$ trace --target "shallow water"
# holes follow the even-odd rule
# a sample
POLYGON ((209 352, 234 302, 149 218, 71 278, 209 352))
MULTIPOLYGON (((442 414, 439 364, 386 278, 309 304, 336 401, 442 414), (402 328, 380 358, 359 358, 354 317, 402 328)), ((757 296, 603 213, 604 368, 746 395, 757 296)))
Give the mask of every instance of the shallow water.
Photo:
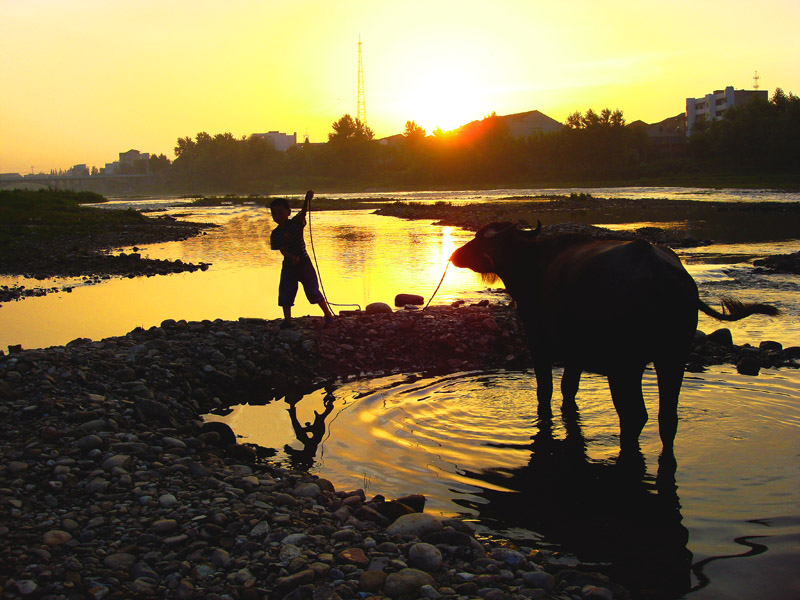
POLYGON ((677 469, 659 465, 656 382, 652 370, 644 375, 645 398, 651 418, 641 437, 642 460, 618 461, 618 427, 604 377, 584 375, 578 399, 580 415, 577 421, 555 416, 551 423, 537 417, 534 378, 519 372, 467 373, 428 378, 398 376, 348 383, 328 392, 332 410, 325 415, 325 389, 302 398, 292 410, 285 400, 233 407, 228 415, 206 417, 227 422, 244 442, 275 449, 275 458, 295 467, 310 468, 342 489, 364 488, 368 494, 380 493, 390 498, 421 491, 428 497, 427 511, 473 519, 483 534, 497 534, 565 553, 564 563, 591 562, 634 590, 655 586, 672 597, 705 598, 796 598, 800 583, 796 567, 800 552, 800 474, 797 463, 800 450, 800 371, 766 370, 758 378, 741 376, 731 367, 715 367, 706 373, 689 375, 684 384, 679 411, 680 423, 676 447, 677 469), (316 435, 294 429, 316 423, 316 435))
MULTIPOLYGON (((67 288, 72 290, 0 305, 0 350, 13 343, 32 348, 64 344, 78 337, 95 339, 124 334, 136 327, 150 327, 168 319, 236 319, 240 317, 278 318, 282 315, 276 301, 281 255, 269 250, 269 237, 273 224, 266 209, 251 205, 189 208, 186 200, 159 198, 142 200, 114 199, 109 207, 124 208, 131 206, 162 211, 189 220, 218 223, 220 227, 185 241, 154 245, 139 249, 144 257, 213 263, 210 270, 164 276, 109 280, 95 286, 78 279, 36 281, 19 278, 0 277, 0 284, 67 288)), ((437 287, 451 252, 473 235, 454 227, 433 227, 429 221, 410 221, 374 215, 364 211, 328 211, 312 214, 307 244, 315 249, 319 273, 328 299, 333 303, 361 305, 379 301, 392 305, 396 293, 414 293, 429 299, 437 287)), ((752 275, 747 265, 756 257, 800 250, 800 239, 789 242, 764 241, 757 244, 721 245, 681 251, 687 266, 697 280, 705 301, 716 303, 719 296, 732 292, 746 301, 774 301, 785 313, 782 319, 751 318, 731 325, 735 343, 758 343, 765 339, 776 339, 787 345, 800 345, 800 308, 797 277, 752 275)), ((727 199, 735 198, 798 201, 800 195, 767 191, 707 190, 687 188, 617 188, 597 190, 575 190, 609 196, 727 199)), ((475 192, 437 192, 373 193, 377 197, 430 201, 476 202, 487 199, 571 190, 496 190, 475 192)), ((485 288, 470 271, 450 268, 434 302, 447 303, 460 298, 476 300, 485 288)), ((308 304, 301 291, 294 309, 294 315, 322 314, 317 307, 308 304)), ((701 327, 710 331, 721 326, 701 315, 701 327)))

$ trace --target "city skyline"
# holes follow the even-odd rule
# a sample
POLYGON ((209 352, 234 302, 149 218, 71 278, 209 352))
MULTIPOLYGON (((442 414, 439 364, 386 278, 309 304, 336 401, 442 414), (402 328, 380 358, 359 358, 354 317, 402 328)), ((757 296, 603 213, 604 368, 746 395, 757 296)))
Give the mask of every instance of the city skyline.
POLYGON ((536 109, 562 122, 575 110, 620 108, 628 121, 654 122, 684 112, 686 99, 729 86, 751 90, 756 69, 761 90, 800 93, 800 62, 792 51, 800 7, 790 0, 765 0, 754 18, 751 4, 714 0, 703 3, 677 2, 661 5, 620 0, 600 5, 583 0, 551 5, 534 2, 410 2, 403 5, 354 1, 277 3, 240 0, 199 4, 181 0, 165 3, 144 0, 134 6, 90 0, 8 0, 0 5, 0 42, 4 79, 0 94, 0 171, 25 173, 68 168, 77 163, 100 166, 128 147, 173 158, 178 137, 230 132, 237 137, 268 130, 297 133, 299 140, 325 141, 335 119, 357 112, 357 42, 361 35, 368 124, 379 138, 401 132, 406 120, 414 120, 430 133, 437 127, 447 130, 495 112, 504 115, 536 109))

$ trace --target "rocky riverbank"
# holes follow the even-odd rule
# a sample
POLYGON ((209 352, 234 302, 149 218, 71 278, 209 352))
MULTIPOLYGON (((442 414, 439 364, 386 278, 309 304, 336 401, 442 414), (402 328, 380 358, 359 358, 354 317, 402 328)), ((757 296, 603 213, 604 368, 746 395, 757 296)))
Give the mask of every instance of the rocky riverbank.
MULTIPOLYGON (((170 598, 331 600, 380 596, 403 600, 417 598, 483 598, 491 600, 626 598, 627 591, 598 575, 563 566, 549 551, 477 538, 469 524, 425 514, 422 496, 388 500, 378 495, 368 499, 362 490, 337 490, 331 482, 260 459, 257 447, 238 445, 231 431, 203 422, 200 416, 218 407, 250 400, 269 401, 292 389, 311 389, 345 379, 381 373, 527 367, 528 358, 519 326, 510 305, 479 305, 340 316, 334 327, 324 328, 320 318, 300 317, 293 329, 280 329, 279 322, 256 319, 192 322, 165 321, 160 326, 98 341, 78 339, 64 346, 35 350, 16 349, 0 358, 0 454, 0 596, 11 598, 170 598)), ((719 334, 697 336, 697 355, 711 361, 721 347, 732 357, 741 353, 719 334)), ((748 351, 747 355, 797 366, 798 355, 772 346, 748 351)))
POLYGON ((174 322, 99 341, 78 339, 63 347, 15 351, 0 358, 0 452, 0 596, 11 598, 253 598, 330 599, 384 596, 396 599, 482 597, 491 600, 542 598, 625 598, 625 590, 598 575, 565 568, 552 560, 550 553, 531 548, 511 548, 476 538, 472 527, 456 519, 440 519, 424 513, 424 497, 414 496, 391 501, 379 496, 367 498, 362 490, 336 490, 329 481, 258 460, 254 448, 231 443, 232 433, 203 423, 200 416, 214 407, 251 397, 271 398, 291 384, 307 386, 376 369, 500 367, 522 352, 509 307, 475 306, 423 312, 344 316, 335 328, 318 329, 321 319, 300 318, 295 329, 280 330, 278 322, 246 319, 236 322, 174 322), (371 365, 366 352, 390 354, 393 359, 371 365), (433 356, 448 353, 452 358, 438 363, 433 356))
MULTIPOLYGON (((40 231, 33 227, 30 234, 22 235, 15 229, 15 235, 4 238, 0 255, 0 273, 7 275, 18 275, 40 280, 50 278, 83 278, 84 283, 97 283, 112 277, 152 276, 208 269, 208 263, 191 264, 178 260, 163 260, 143 258, 135 246, 182 240, 198 235, 214 225, 180 221, 168 216, 161 216, 121 222, 109 220, 84 230, 69 226, 50 225, 40 231), (133 246, 133 251, 117 253, 113 250, 133 246)), ((40 296, 55 291, 64 290, 63 286, 30 288, 20 285, 0 287, 0 303, 32 296, 40 296)))

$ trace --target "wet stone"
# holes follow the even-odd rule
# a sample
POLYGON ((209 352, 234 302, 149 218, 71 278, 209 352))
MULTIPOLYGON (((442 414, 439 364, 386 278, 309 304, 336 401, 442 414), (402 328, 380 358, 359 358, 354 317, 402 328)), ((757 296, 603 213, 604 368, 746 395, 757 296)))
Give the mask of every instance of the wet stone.
POLYGON ((388 576, 384 571, 366 571, 359 576, 359 587, 360 591, 368 593, 377 593, 382 590, 388 576))
POLYGON ((66 531, 60 530, 52 530, 45 533, 43 537, 43 543, 48 546, 60 546, 65 544, 72 539, 72 535, 66 531))
POLYGON ((416 595, 424 585, 435 585, 435 581, 431 575, 417 569, 407 568, 391 574, 387 577, 384 587, 384 594, 396 600, 404 596, 416 595))
POLYGON ((356 547, 352 547, 341 551, 337 556, 338 560, 342 563, 354 565, 361 567, 367 567, 370 561, 363 550, 356 547))
POLYGON ((415 544, 409 549, 409 561, 415 567, 424 571, 431 572, 437 571, 441 568, 443 560, 441 551, 435 546, 424 542, 415 544))

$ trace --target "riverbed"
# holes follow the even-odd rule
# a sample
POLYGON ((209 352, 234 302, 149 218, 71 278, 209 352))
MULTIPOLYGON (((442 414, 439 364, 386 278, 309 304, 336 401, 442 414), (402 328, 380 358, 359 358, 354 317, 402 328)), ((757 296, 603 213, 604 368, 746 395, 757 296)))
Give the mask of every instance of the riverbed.
MULTIPOLYGON (((310 453, 297 436, 285 401, 233 407, 230 413, 207 418, 226 420, 244 441, 275 449, 275 460, 304 465, 344 488, 360 487, 390 497, 423 490, 429 497, 429 511, 468 516, 488 535, 504 535, 562 550, 566 561, 631 563, 625 547, 641 549, 635 571, 621 578, 655 579, 661 564, 679 581, 671 597, 706 598, 751 597, 796 598, 800 583, 794 568, 800 555, 800 523, 797 458, 800 453, 800 376, 796 369, 763 370, 758 377, 745 377, 726 365, 687 375, 681 399, 676 468, 659 469, 654 375, 645 374, 645 395, 651 417, 642 437, 642 460, 637 477, 619 479, 617 427, 604 378, 585 375, 578 398, 580 418, 577 424, 557 414, 551 424, 537 419, 534 382, 530 374, 507 371, 420 378, 403 375, 343 383, 333 393, 333 409, 325 417, 325 433, 310 453), (647 507, 639 529, 606 517, 621 507, 647 507), (622 543, 612 556, 600 556, 595 550, 617 537, 622 543), (660 555, 652 540, 668 539, 670 551, 660 555), (619 499, 619 505, 602 500, 602 494, 619 499)), ((208 271, 138 279, 113 279, 94 286, 77 279, 43 283, 72 289, 0 307, 0 347, 18 343, 27 348, 62 345, 76 338, 100 339, 172 319, 201 320, 280 317, 276 301, 280 256, 268 248, 272 223, 266 209, 251 205, 198 208, 171 205, 170 199, 134 202, 184 218, 218 223, 221 227, 192 239, 140 248, 142 256, 213 263, 208 271)), ((396 293, 414 293, 430 299, 453 250, 473 236, 468 231, 354 211, 330 211, 311 215, 310 232, 325 292, 337 311, 378 301, 392 304, 396 293)), ((743 300, 773 303, 783 310, 781 318, 754 317, 730 325, 736 345, 776 339, 785 346, 800 345, 800 283, 796 276, 756 274, 750 265, 755 258, 798 250, 799 240, 777 240, 748 244, 718 244, 679 251, 707 303, 729 293, 743 300)), ((498 297, 469 272, 450 267, 433 304, 498 297)), ((489 198, 524 195, 532 190, 503 190, 494 192, 397 194, 398 199, 419 201, 482 202, 489 198)), ((325 411, 323 390, 302 398, 294 416, 301 426, 325 411)), ((641 188, 613 192, 646 198, 697 195, 714 200, 714 192, 641 188)), ((317 314, 301 295, 294 310, 296 315, 317 314)), ((766 193, 724 191, 726 198, 768 197, 766 193)), ((701 314, 700 329, 709 332, 722 325, 701 314)), ((0 284, 44 285, 16 278, 1 280, 0 284)), ((789 195, 776 195, 786 201, 798 201, 789 195)), ((600 197, 601 190, 582 190, 600 197)))

